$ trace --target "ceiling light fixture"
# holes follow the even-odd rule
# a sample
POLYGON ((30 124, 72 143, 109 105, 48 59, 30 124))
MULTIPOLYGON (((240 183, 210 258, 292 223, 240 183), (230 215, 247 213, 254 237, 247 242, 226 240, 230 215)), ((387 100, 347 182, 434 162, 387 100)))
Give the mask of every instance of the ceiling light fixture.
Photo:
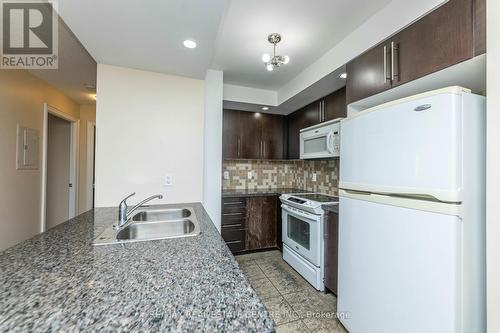
POLYGON ((343 74, 342 72, 339 76, 340 79, 346 79, 347 78, 347 74, 345 71, 343 74))
POLYGON ((265 106, 261 108, 263 109, 261 110, 265 111, 269 110, 269 107, 265 106))
POLYGON ((262 56, 262 60, 265 64, 268 71, 273 71, 276 67, 280 67, 283 64, 288 64, 290 60, 289 56, 284 56, 276 55, 276 46, 281 40, 281 35, 277 33, 273 33, 268 36, 268 39, 269 43, 273 44, 273 54, 272 58, 271 55, 266 53, 262 56))
POLYGON ((184 40, 183 45, 187 48, 188 48, 192 49, 197 47, 197 43, 195 41, 187 39, 188 40, 184 40))

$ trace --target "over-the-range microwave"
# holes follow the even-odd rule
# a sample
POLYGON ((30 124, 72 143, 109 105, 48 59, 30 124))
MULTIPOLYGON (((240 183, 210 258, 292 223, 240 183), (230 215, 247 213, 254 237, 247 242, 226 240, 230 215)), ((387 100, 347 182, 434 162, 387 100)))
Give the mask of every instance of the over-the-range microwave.
POLYGON ((300 159, 306 159, 333 158, 338 158, 340 155, 340 122, 342 118, 338 118, 333 120, 302 129, 300 132, 300 159))

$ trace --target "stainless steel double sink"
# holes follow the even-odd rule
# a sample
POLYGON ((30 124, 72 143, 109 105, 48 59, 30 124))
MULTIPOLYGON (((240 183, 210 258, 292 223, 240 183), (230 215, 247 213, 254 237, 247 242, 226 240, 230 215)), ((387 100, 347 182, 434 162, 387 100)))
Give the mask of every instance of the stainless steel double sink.
POLYGON ((131 217, 123 227, 117 229, 113 226, 110 226, 94 240, 93 245, 101 245, 154 240, 195 236, 200 234, 200 226, 192 207, 184 207, 182 208, 165 209, 157 208, 140 208, 136 214, 131 217))

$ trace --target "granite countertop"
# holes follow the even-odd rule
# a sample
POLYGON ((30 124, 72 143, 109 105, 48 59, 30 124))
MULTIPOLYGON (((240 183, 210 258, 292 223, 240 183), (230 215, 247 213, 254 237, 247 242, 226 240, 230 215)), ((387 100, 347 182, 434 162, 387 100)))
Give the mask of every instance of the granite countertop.
POLYGON ((27 331, 93 331, 114 332, 119 331, 248 332, 274 332, 274 322, 241 270, 200 203, 177 205, 162 205, 166 207, 190 206, 194 208, 203 234, 194 237, 100 246, 93 246, 91 241, 116 219, 117 208, 99 208, 85 213, 0 253, 0 331, 22 332, 27 331))
POLYGON ((222 190, 222 198, 235 197, 261 196, 269 196, 280 195, 286 193, 310 193, 310 192, 302 189, 292 188, 276 188, 272 189, 234 189, 229 190, 225 189, 222 190))

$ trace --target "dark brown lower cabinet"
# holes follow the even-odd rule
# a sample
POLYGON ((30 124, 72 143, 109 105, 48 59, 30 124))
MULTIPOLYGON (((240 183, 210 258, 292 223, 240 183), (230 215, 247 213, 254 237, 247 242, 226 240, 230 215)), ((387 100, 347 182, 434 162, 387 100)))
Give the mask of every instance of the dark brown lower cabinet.
POLYGON ((247 198, 243 197, 238 197, 234 198, 223 198, 222 201, 221 235, 232 252, 235 253, 243 251, 246 249, 246 235, 247 221, 246 217, 247 213, 247 198))
POLYGON ((271 248, 277 247, 278 233, 278 211, 281 212, 278 208, 278 196, 264 196, 262 197, 245 197, 223 198, 222 202, 221 235, 228 246, 233 253, 271 248))
POLYGON ((328 212, 325 216, 324 234, 325 244, 325 274, 324 283, 327 288, 337 295, 338 269, 338 214, 333 212, 328 212))
POLYGON ((247 216, 247 225, 246 244, 247 250, 253 250, 277 247, 277 196, 265 196, 263 197, 248 197, 247 216))

